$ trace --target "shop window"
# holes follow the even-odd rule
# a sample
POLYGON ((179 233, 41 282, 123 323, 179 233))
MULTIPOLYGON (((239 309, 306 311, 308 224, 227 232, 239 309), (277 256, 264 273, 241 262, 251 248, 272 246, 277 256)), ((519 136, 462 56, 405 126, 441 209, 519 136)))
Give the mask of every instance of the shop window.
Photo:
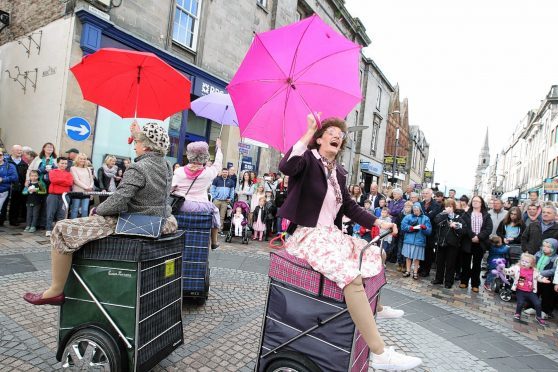
MULTIPOLYGON (((109 110, 99 106, 94 134, 94 142, 92 160, 95 171, 102 165, 104 158, 107 154, 114 155, 119 158, 127 158, 134 159, 136 156, 133 145, 128 144, 127 140, 130 135, 130 126, 134 119, 130 118, 123 119, 109 110)), ((162 121, 138 118, 138 124, 141 126, 149 122, 156 122, 169 131, 169 119, 162 121)), ((171 164, 177 161, 176 155, 172 155, 172 143, 171 146, 171 153, 168 154, 167 159, 171 164)), ((176 145, 174 151, 178 152, 178 133, 176 133, 176 138, 173 138, 174 134, 171 135, 171 143, 174 141, 176 145)), ((174 116, 182 114, 177 114, 173 116, 173 125, 176 126, 177 119, 174 116)), ((175 133, 173 128, 171 132, 175 133)), ((177 124, 180 125, 180 120, 177 124)))
POLYGON ((207 137, 207 119, 197 116, 191 109, 188 113, 188 120, 186 129, 187 133, 189 133, 204 137, 207 137))
POLYGON ((178 43, 187 47, 195 51, 196 49, 197 40, 199 25, 199 18, 202 0, 177 0, 175 9, 173 29, 173 40, 178 43))

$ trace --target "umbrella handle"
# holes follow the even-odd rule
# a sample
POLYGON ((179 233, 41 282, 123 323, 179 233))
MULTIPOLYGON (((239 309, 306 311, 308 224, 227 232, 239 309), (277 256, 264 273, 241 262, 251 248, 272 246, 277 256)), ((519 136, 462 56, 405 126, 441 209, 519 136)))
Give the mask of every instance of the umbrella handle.
POLYGON ((320 118, 321 112, 312 112, 312 114, 316 122, 318 128, 321 128, 321 122, 320 118))

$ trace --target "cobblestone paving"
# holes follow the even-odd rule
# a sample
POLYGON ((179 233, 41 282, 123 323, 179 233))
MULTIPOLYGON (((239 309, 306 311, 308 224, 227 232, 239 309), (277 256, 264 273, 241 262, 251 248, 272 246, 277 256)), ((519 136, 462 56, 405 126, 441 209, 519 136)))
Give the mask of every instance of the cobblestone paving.
MULTIPOLYGON (((475 294, 456 288, 449 290, 433 287, 426 278, 416 281, 405 279, 388 264, 388 284, 382 298, 393 306, 404 308, 408 312, 404 319, 379 322, 379 326, 387 345, 394 345, 397 349, 423 358, 425 364, 416 370, 429 371, 558 370, 556 321, 546 328, 537 327, 531 320, 526 324, 511 322, 514 304, 502 302, 490 293, 475 294), (521 366, 512 359, 497 355, 491 355, 497 359, 487 360, 487 350, 474 347, 475 337, 484 337, 526 347, 517 352, 527 361, 521 366), (439 327, 440 322, 452 322, 453 318, 471 328, 461 337, 458 326, 439 327), (414 313, 414 309, 423 309, 423 314, 414 313)), ((184 344, 156 367, 154 371, 250 371, 254 368, 267 287, 266 267, 270 248, 262 243, 250 241, 248 245, 238 243, 222 245, 218 251, 212 253, 211 292, 207 303, 202 307, 184 305, 184 344)), ((45 260, 50 249, 44 236, 37 234, 24 234, 14 228, 0 228, 0 365, 0 371, 51 371, 59 368, 55 358, 58 309, 50 306, 34 307, 27 304, 20 297, 26 291, 40 291, 46 287, 50 279, 50 271, 45 260), (17 255, 25 256, 34 266, 34 271, 6 274, 1 266, 17 255)), ((19 264, 22 270, 28 270, 28 265, 19 264)), ((497 349, 489 349, 490 353, 497 353, 497 349)))

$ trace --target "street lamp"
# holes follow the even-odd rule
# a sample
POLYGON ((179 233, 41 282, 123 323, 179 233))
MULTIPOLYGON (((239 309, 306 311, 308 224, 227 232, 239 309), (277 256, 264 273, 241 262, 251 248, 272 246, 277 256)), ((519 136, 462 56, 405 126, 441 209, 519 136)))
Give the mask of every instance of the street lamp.
MULTIPOLYGON (((396 175, 395 175, 397 164, 397 153, 399 142, 399 134, 400 130, 399 125, 399 119, 397 123, 395 142, 394 152, 393 157, 392 172, 392 176, 389 180, 394 188, 397 181, 396 175)), ((397 109, 390 114, 393 115, 397 115, 400 120, 400 113, 397 109)))

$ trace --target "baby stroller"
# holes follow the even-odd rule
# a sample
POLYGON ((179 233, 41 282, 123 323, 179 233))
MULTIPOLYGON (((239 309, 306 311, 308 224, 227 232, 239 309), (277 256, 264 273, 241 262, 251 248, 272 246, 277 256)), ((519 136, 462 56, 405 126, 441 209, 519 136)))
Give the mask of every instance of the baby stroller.
POLYGON ((236 210, 239 206, 242 210, 243 219, 242 224, 242 234, 241 238, 242 240, 242 244, 248 244, 249 239, 248 238, 248 216, 250 212, 250 206, 246 202, 242 201, 236 201, 233 205, 230 224, 228 232, 225 238, 225 242, 232 242, 232 240, 235 235, 234 225, 232 222, 232 217, 236 212, 236 210))

